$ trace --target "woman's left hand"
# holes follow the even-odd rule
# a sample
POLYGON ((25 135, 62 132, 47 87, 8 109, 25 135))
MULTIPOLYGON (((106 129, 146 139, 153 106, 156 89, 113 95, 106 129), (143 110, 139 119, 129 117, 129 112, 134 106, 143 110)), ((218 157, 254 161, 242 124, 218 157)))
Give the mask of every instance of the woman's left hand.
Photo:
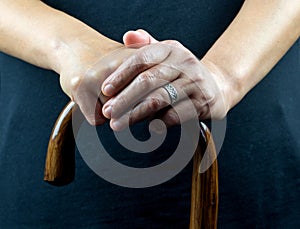
POLYGON ((194 56, 190 51, 177 41, 171 40, 146 45, 140 48, 114 72, 105 80, 102 86, 102 90, 103 94, 112 97, 103 107, 103 113, 107 118, 111 119, 110 124, 112 129, 117 130, 121 130, 130 124, 132 124, 149 117, 157 116, 163 120, 167 126, 176 125, 193 118, 197 115, 199 119, 219 119, 225 117, 230 107, 229 99, 230 83, 217 67, 209 62, 203 63, 194 56), (192 102, 193 107, 191 107, 188 100, 192 102), (197 112, 190 112, 192 108, 197 112), (180 117, 177 112, 181 112, 180 117))

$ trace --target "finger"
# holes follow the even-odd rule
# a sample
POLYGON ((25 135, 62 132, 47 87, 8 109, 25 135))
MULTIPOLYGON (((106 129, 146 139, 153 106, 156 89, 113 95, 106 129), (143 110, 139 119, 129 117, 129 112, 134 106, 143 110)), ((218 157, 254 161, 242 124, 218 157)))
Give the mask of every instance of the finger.
POLYGON ((144 30, 140 29, 136 31, 129 31, 124 34, 123 39, 124 44, 126 47, 135 48, 139 48, 148 44, 152 43, 156 43, 159 42, 155 39, 147 32, 144 30))
POLYGON ((163 99, 159 100, 150 95, 148 97, 134 108, 131 110, 127 112, 120 117, 116 118, 112 118, 110 122, 111 123, 111 127, 115 130, 121 130, 125 128, 128 124, 131 125, 145 119, 149 118, 153 114, 157 112, 165 107, 169 105, 169 100, 167 97, 163 99))
POLYGON ((118 119, 111 119, 110 124, 111 128, 116 131, 120 131, 131 125, 147 118, 151 117, 151 119, 160 119, 164 124, 163 126, 161 122, 152 123, 151 128, 155 132, 159 133, 165 129, 164 125, 168 127, 174 126, 176 125, 180 125, 189 120, 194 119, 198 120, 199 116, 209 117, 209 109, 207 105, 202 105, 195 99, 185 99, 173 105, 172 107, 168 106, 161 109, 162 112, 158 112, 155 116, 144 113, 144 116, 140 115, 135 117, 134 113, 129 111, 122 116, 118 119))
POLYGON ((150 43, 156 43, 160 41, 157 40, 150 34, 146 31, 142 29, 139 29, 136 31, 140 33, 144 36, 149 36, 150 43))
POLYGON ((180 125, 192 119, 199 119, 199 117, 202 119, 208 119, 209 117, 210 112, 208 104, 204 104, 195 99, 187 99, 179 102, 165 111, 164 113, 160 114, 159 118, 164 122, 167 127, 175 126, 176 125, 180 125))
MULTIPOLYGON (((158 65, 142 73, 129 85, 121 92, 115 97, 108 101, 103 107, 103 114, 108 118, 115 118, 119 117, 126 112, 132 108, 142 100, 144 96, 159 88, 167 83, 176 79, 180 74, 180 72, 173 68, 169 66, 165 65, 158 65)), ((168 95, 166 91, 162 92, 156 92, 157 96, 153 98, 160 97, 156 100, 163 102, 164 98, 168 98, 168 95)), ((147 96, 148 99, 152 97, 147 96)))
MULTIPOLYGON (((130 124, 133 124, 153 115, 158 113, 161 110, 165 108, 171 104, 170 96, 166 89, 162 87, 157 89, 148 95, 143 101, 138 104, 129 112, 128 111, 124 114, 118 117, 114 116, 113 111, 111 117, 112 117, 111 122, 112 126, 118 126, 118 128, 125 128, 126 122, 129 118, 130 124)), ((193 89, 189 81, 185 79, 179 79, 171 83, 177 92, 178 100, 186 99, 190 98, 188 96, 192 93, 193 89)))
POLYGON ((160 42, 166 44, 171 45, 178 48, 183 48, 185 51, 186 49, 179 41, 175 40, 167 40, 160 42))
MULTIPOLYGON (((105 118, 102 114, 102 107, 99 97, 98 99, 98 94, 100 90, 100 86, 96 84, 94 79, 87 80, 88 78, 92 78, 96 75, 93 73, 86 73, 84 78, 83 79, 74 81, 74 83, 70 85, 72 91, 71 98, 79 107, 82 113, 88 122, 92 125, 100 125, 104 123, 105 122, 105 118)), ((75 76, 74 79, 76 79, 75 76)), ((96 80, 98 80, 97 77, 96 80)))
MULTIPOLYGON (((174 102, 173 99, 169 93, 171 93, 164 87, 167 85, 163 85, 163 86, 157 89, 148 95, 147 96, 141 103, 135 106, 130 115, 131 121, 134 123, 143 119, 146 117, 151 116, 157 113, 157 112, 170 105, 174 102)), ((177 99, 175 100, 178 101, 189 98, 193 91, 193 88, 189 81, 185 79, 176 79, 178 80, 172 82, 171 84, 172 86, 175 90, 177 99)))
POLYGON ((130 120, 130 111, 129 111, 126 113, 120 118, 116 120, 117 119, 111 119, 110 122, 110 127, 115 131, 120 131, 124 129, 130 125, 132 124, 130 120))
POLYGON ((83 98, 80 98, 80 101, 77 103, 82 113, 90 125, 99 125, 103 124, 106 120, 104 116, 102 114, 102 108, 100 100, 94 97, 94 96, 87 95, 83 98), (91 101, 96 101, 96 103, 92 103, 91 101))
POLYGON ((139 74, 145 70, 163 62, 169 55, 171 51, 171 46, 166 44, 156 43, 151 45, 140 48, 135 54, 130 57, 115 71, 103 82, 102 87, 102 91, 104 95, 109 96, 113 96, 126 86, 130 82, 139 74))
POLYGON ((144 120, 152 117, 147 115, 144 117, 141 116, 134 120, 134 118, 131 114, 133 113, 131 111, 127 111, 123 116, 118 119, 116 119, 112 118, 110 121, 110 127, 115 131, 120 131, 126 128, 128 128, 129 125, 132 125, 142 120, 144 120))

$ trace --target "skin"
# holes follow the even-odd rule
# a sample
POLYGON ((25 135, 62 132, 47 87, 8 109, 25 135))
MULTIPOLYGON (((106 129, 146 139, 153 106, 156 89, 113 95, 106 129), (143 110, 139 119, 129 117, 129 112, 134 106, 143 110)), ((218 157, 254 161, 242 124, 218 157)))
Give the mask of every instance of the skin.
MULTIPOLYGON (((169 126, 175 125, 190 118, 188 110, 195 108, 200 119, 205 119, 209 118, 218 119, 223 117, 267 74, 300 36, 300 0, 287 1, 283 0, 270 0, 266 1, 254 0, 247 0, 241 10, 232 23, 201 60, 196 57, 177 41, 164 41, 142 47, 105 80, 102 86, 103 94, 112 97, 103 107, 103 114, 110 119, 110 126, 115 130, 120 130, 131 124, 148 117, 158 116, 169 126), (168 93, 161 87, 170 81, 178 92, 180 101, 169 107, 170 99, 168 93), (184 117, 180 120, 175 110, 183 113, 184 117), (194 104, 194 108, 187 105, 187 98, 194 104), (184 92, 188 97, 181 96, 184 92)), ((149 41, 156 40, 152 37, 149 41)), ((130 36, 133 32, 125 35, 130 36)), ((147 31, 137 31, 145 33, 147 31)))
MULTIPOLYGON (((159 110, 160 117, 170 126, 178 123, 178 118, 173 108, 166 107, 168 98, 166 91, 161 89, 161 81, 157 80, 152 85, 145 70, 149 68, 149 63, 143 63, 140 57, 145 57, 155 49, 161 48, 160 55, 172 54, 166 64, 155 55, 151 56, 156 60, 156 66, 173 66, 178 69, 165 68, 166 74, 159 75, 160 79, 167 79, 178 88, 182 86, 194 103, 200 118, 217 118, 224 117, 231 108, 242 99, 245 94, 266 75, 299 36, 300 4, 299 0, 270 0, 266 1, 252 0, 246 0, 241 11, 231 25, 204 57, 200 61, 188 50, 176 41, 163 41, 158 43, 154 38, 144 31, 135 32, 131 31, 124 36, 124 41, 127 47, 102 35, 82 22, 37 0, 0 0, 0 51, 4 52, 40 67, 55 71, 59 74, 62 89, 71 99, 77 103, 90 124, 95 125, 101 124, 106 121, 101 111, 103 102, 113 96, 103 108, 105 116, 111 119, 110 123, 112 128, 116 130, 122 129, 122 116, 128 109, 120 104, 129 96, 134 97, 135 90, 127 90, 134 82, 142 79, 136 75, 144 74, 143 83, 149 93, 144 102, 129 115, 131 124, 145 118, 152 114, 157 115, 159 110), (135 59, 141 64, 141 68, 125 73, 119 70, 135 59), (188 66, 193 66, 197 71, 185 72, 188 66), (106 98, 101 95, 101 84, 109 76, 102 88, 106 98), (104 88, 111 83, 113 89, 107 92, 104 88), (179 53, 182 58, 177 58, 173 53, 179 53), (175 76, 179 69, 181 77, 175 76), (111 117, 112 112, 117 115, 111 117), (112 108, 107 112, 108 106, 112 108)), ((176 104, 179 110, 186 110, 183 100, 176 104)))
POLYGON ((103 123, 107 120, 102 116, 100 98, 103 103, 105 99, 100 94, 101 84, 108 75, 113 71, 130 55, 136 50, 127 48, 123 45, 104 36, 82 22, 60 11, 56 10, 37 0, 0 0, 0 51, 14 56, 37 66, 57 72, 60 76, 60 81, 63 91, 73 100, 78 104, 81 110, 91 125, 98 125, 103 123))

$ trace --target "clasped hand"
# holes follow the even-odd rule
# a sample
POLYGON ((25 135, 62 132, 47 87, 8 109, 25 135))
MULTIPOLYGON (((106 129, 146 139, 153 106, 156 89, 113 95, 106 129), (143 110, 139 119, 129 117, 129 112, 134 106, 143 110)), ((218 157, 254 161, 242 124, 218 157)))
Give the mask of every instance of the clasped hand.
MULTIPOLYGON (((225 79, 222 75, 211 71, 186 48, 177 41, 170 40, 166 41, 158 42, 151 37, 152 44, 142 46, 115 70, 102 84, 102 93, 110 98, 104 105, 102 110, 105 117, 111 120, 110 123, 111 128, 118 131, 131 124, 135 123, 146 118, 159 118, 168 126, 176 125, 193 118, 206 119, 219 119, 224 117, 229 109, 225 97, 227 87, 225 79), (174 87, 177 95, 176 103, 172 104, 172 99, 169 92, 163 86, 170 83, 174 87), (193 108, 197 112, 191 112, 193 108), (177 112, 181 113, 180 117, 177 112)), ((130 31, 125 38, 132 35, 130 31)), ((140 31, 146 35, 146 31, 140 31)))
MULTIPOLYGON (((229 87, 225 77, 217 69, 213 64, 204 64, 193 55, 190 51, 177 41, 171 40, 159 42, 143 30, 127 32, 124 36, 124 42, 126 47, 119 49, 115 52, 102 58, 98 61, 94 57, 88 62, 90 66, 79 71, 71 79, 63 76, 71 73, 61 74, 61 83, 64 90, 78 105, 89 123, 93 125, 101 125, 106 119, 110 119, 110 125, 113 130, 121 130, 127 126, 147 118, 159 118, 168 126, 179 124, 193 118, 206 119, 224 118, 229 108, 226 96, 229 87), (172 85, 177 95, 175 103, 171 100, 170 93, 163 86, 168 84, 172 85)), ((84 58, 79 58, 79 62, 84 58)))

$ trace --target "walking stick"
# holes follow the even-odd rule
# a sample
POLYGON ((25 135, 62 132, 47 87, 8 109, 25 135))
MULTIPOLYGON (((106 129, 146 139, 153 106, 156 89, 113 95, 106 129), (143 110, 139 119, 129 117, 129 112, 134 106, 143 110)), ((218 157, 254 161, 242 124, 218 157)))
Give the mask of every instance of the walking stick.
MULTIPOLYGON (((210 132, 205 124, 201 123, 201 132, 199 142, 193 158, 193 166, 191 194, 190 229, 211 228, 217 228, 218 200, 218 169, 216 159, 214 162, 205 173, 199 173, 199 168, 201 160, 205 152, 206 152, 213 161, 216 157, 216 153, 214 143, 210 132)), ((45 167, 44 180, 49 183, 57 186, 66 185, 73 181, 75 176, 75 142, 72 127, 72 111, 77 108, 74 102, 69 102, 59 116, 55 124, 50 137, 46 159, 45 167)))

